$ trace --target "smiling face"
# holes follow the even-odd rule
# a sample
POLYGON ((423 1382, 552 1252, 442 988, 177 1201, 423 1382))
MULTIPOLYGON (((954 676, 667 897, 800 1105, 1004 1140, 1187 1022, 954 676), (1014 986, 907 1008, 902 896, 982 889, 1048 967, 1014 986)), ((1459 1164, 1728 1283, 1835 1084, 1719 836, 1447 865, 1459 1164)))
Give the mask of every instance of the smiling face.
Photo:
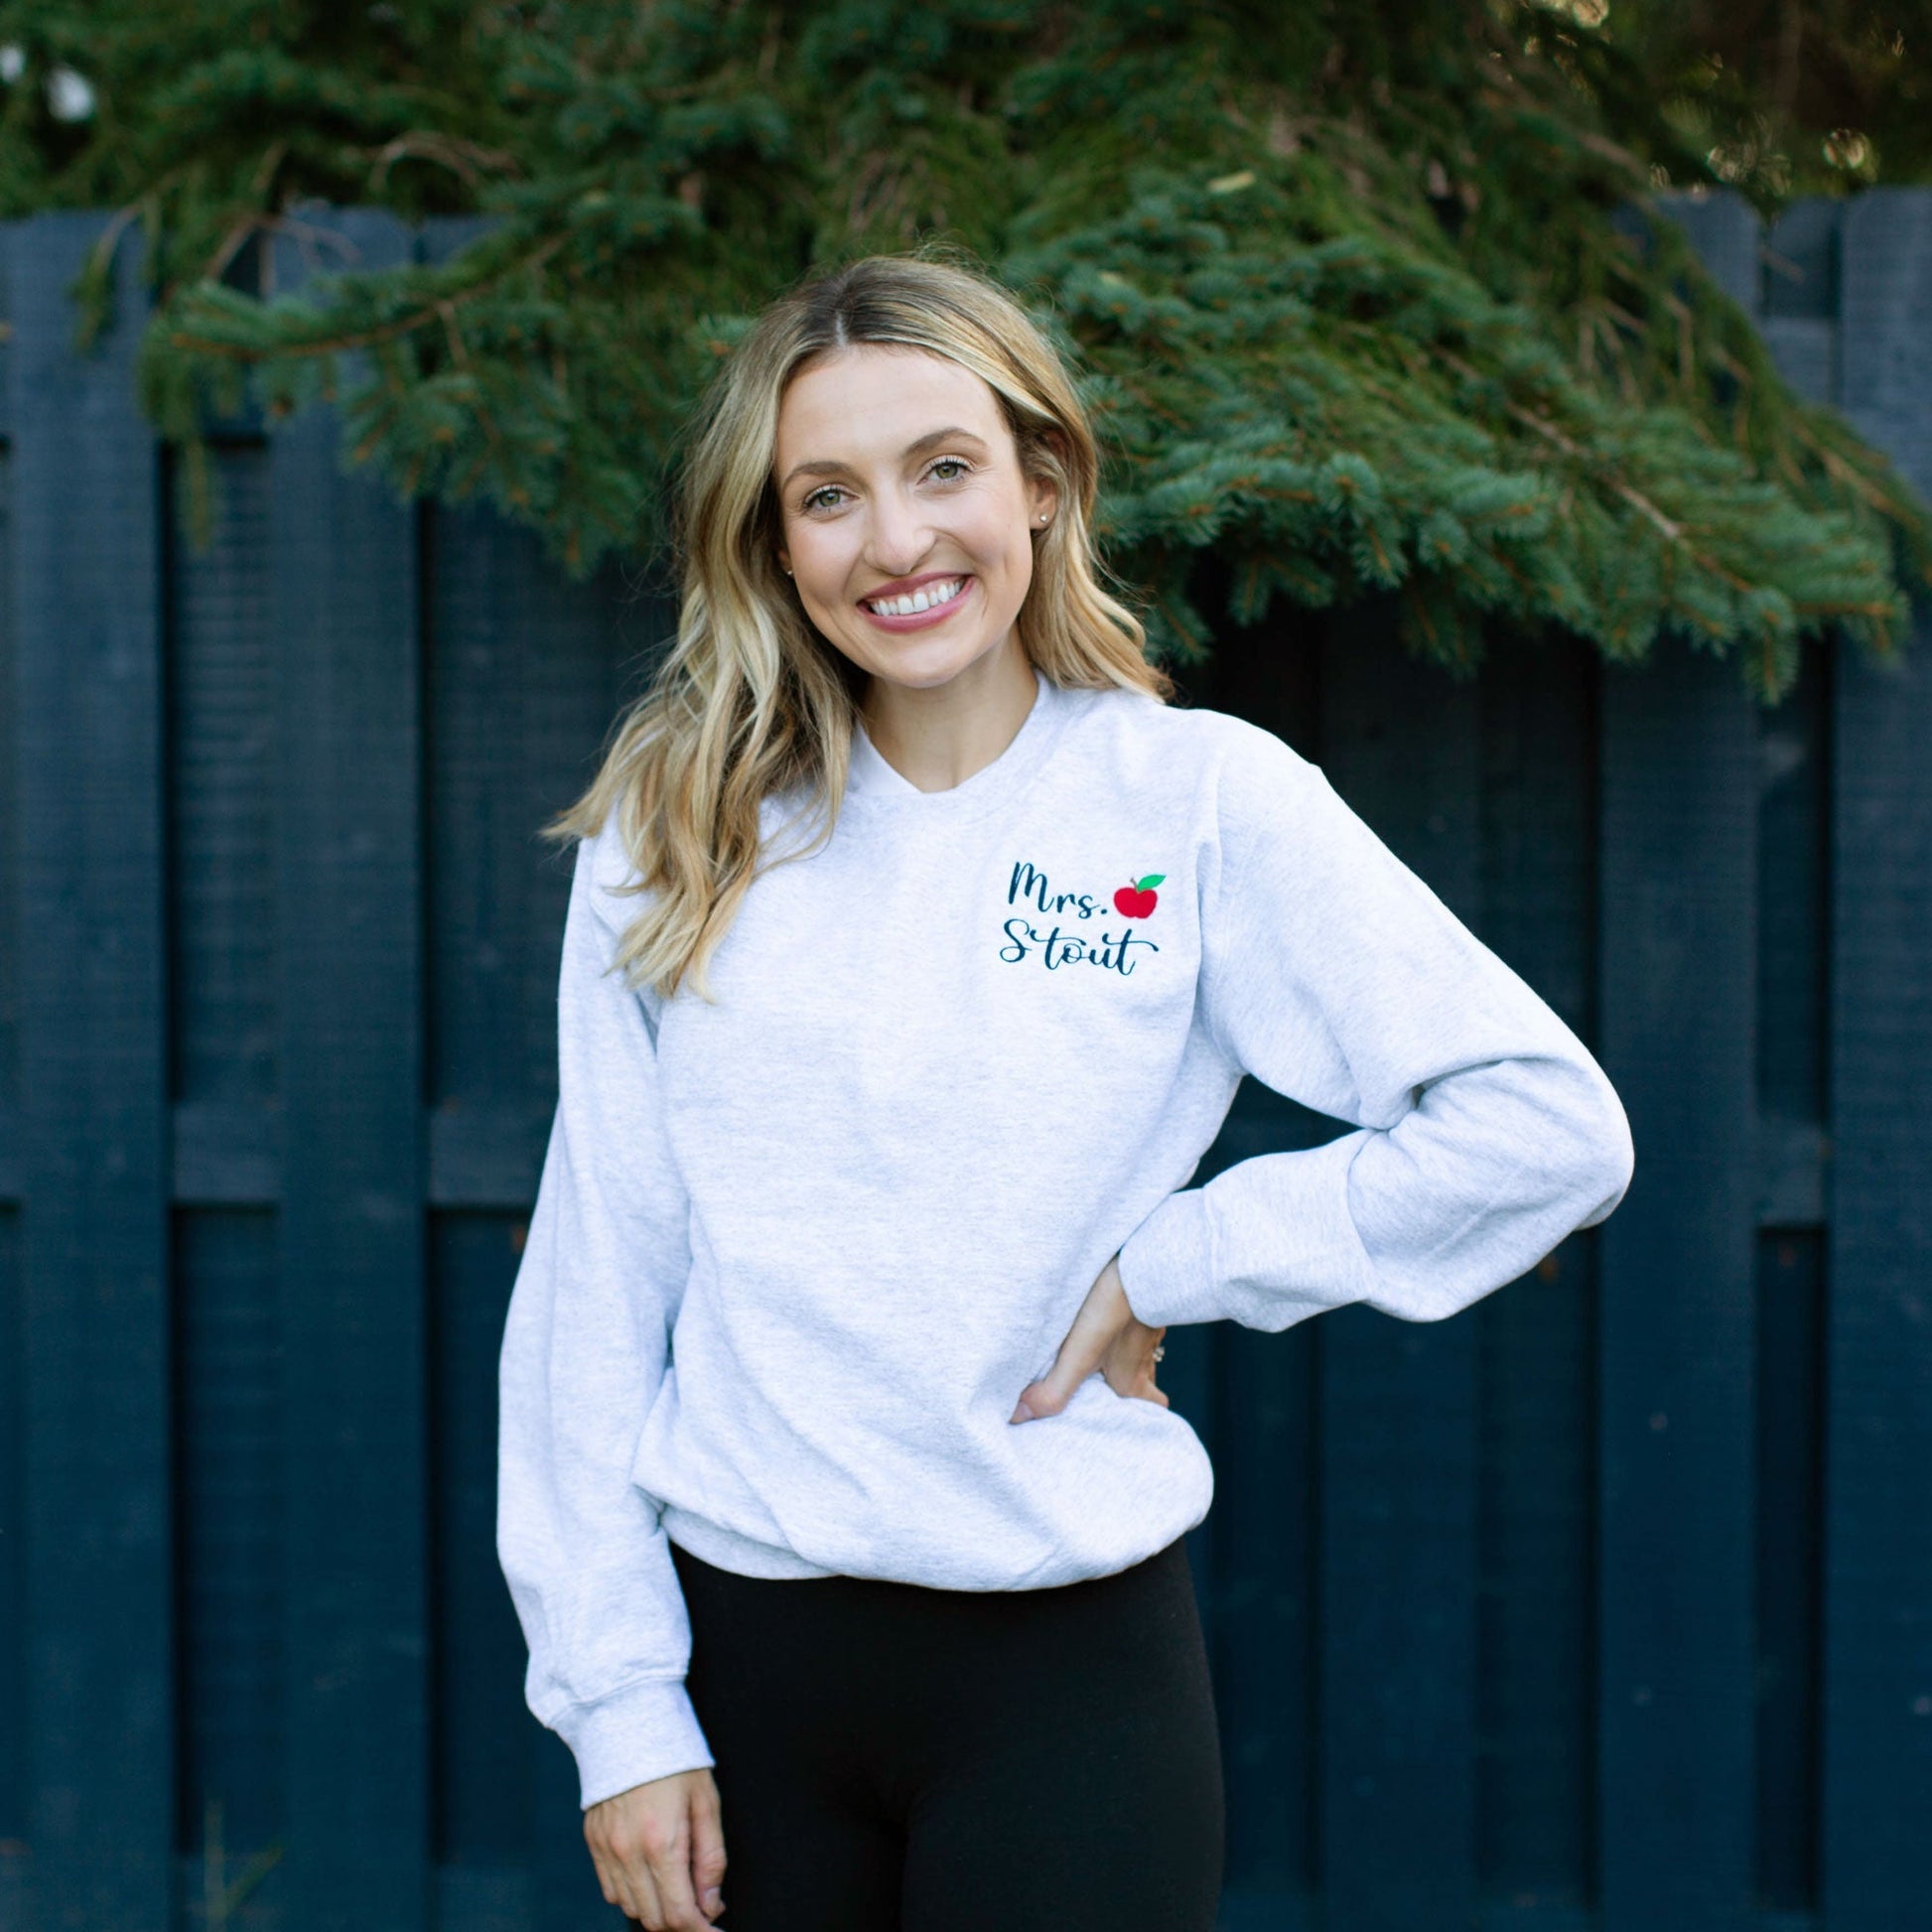
POLYGON ((1056 508, 1051 483, 1023 476, 1015 441, 994 392, 981 377, 950 359, 916 348, 865 344, 814 358, 791 378, 780 405, 772 469, 780 514, 780 561, 790 569, 806 614, 823 637, 864 670, 894 683, 922 689, 944 685, 1009 642, 1033 577, 1033 538, 1056 508))

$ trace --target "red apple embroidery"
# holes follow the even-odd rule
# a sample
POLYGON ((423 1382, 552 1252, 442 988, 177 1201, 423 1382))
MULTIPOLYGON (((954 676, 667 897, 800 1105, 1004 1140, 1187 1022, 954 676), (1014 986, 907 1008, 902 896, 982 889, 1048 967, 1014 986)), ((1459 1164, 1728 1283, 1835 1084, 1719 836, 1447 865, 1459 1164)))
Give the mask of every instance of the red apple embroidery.
POLYGON ((1117 910, 1129 919, 1143 919, 1151 915, 1157 906, 1158 896, 1155 890, 1165 879, 1165 875, 1155 874, 1143 877, 1134 885, 1121 888, 1114 895, 1113 902, 1117 910))

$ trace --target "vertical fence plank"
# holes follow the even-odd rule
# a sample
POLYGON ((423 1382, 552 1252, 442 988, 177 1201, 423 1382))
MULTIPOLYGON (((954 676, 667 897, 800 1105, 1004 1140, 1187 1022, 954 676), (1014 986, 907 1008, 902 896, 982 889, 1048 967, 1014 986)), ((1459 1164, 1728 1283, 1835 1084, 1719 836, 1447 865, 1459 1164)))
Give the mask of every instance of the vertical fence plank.
MULTIPOLYGON (((536 1753, 570 1754, 523 1707, 524 1646, 495 1554, 496 1355, 555 1096, 556 967, 569 861, 535 836, 539 820, 565 802, 542 755, 561 736, 580 759, 599 743, 611 708, 587 705, 558 732, 553 687, 574 685, 573 617, 594 625, 590 596, 542 565, 533 533, 508 527, 484 505, 424 508, 425 870, 425 1096, 429 1106, 433 1665, 431 1841, 438 1924, 556 1927, 588 1925, 582 1889, 590 1863, 574 1790, 539 1821, 532 1796, 536 1753), (547 1869, 537 1848, 538 1833, 571 1845, 573 1871, 547 1869)), ((424 225, 422 258, 440 263, 487 230, 483 219, 446 216, 424 225)))
MULTIPOLYGON (((342 473, 336 418, 312 410, 279 431, 270 442, 273 615, 280 673, 279 908, 283 947, 280 1059, 286 1117, 280 1251, 286 1354, 286 1625, 289 1848, 284 1894, 294 1932, 410 1931, 426 1921, 428 1822, 425 1380, 419 817, 420 736, 415 519, 371 477, 342 473)), ((409 235, 385 214, 321 210, 310 221, 345 236, 365 267, 406 259, 409 235)), ((277 286, 294 286, 305 265, 292 242, 276 248, 277 286)))
POLYGON ((14 440, 14 589, 21 974, 21 1095, 29 1551, 26 1618, 34 1884, 39 1927, 161 1932, 169 1921, 174 1794, 166 1093, 158 454, 134 402, 131 362, 144 307, 132 243, 120 251, 115 324, 92 355, 75 356, 69 287, 103 225, 98 215, 53 215, 16 224, 5 234, 13 335, 5 355, 14 440))
POLYGON ((1602 696, 1600 1055, 1631 1117, 1637 1169, 1628 1196, 1602 1228, 1599 1277, 1601 1885, 1605 1927, 1617 1932, 1718 1932, 1742 1924, 1749 1905, 1752 1809, 1752 1422, 1755 748, 1752 712, 1734 667, 1663 638, 1645 667, 1605 669, 1602 696))
MULTIPOLYGON (((1585 1230, 1472 1311, 1481 1349, 1482 1452, 1478 1616, 1479 1695, 1478 1876, 1485 1903, 1585 1910, 1593 1894, 1594 1742, 1591 1680, 1595 1604, 1593 1359, 1597 1234, 1585 1230)), ((1482 936, 1587 1043, 1595 1035, 1595 676, 1586 648, 1574 639, 1500 637, 1492 641, 1482 677, 1482 936)))
MULTIPOLYGON (((1410 1323, 1355 1306, 1320 1316, 1320 1735, 1321 1853, 1327 1922, 1335 1931, 1430 1932, 1467 1922, 1474 1910, 1476 1486, 1478 1448, 1477 1323, 1468 1318, 1410 1323)), ((1322 695, 1324 767, 1340 793, 1460 917, 1473 919, 1479 882, 1477 809, 1480 745, 1475 687, 1406 660, 1386 609, 1377 605, 1336 622, 1325 651, 1322 695)))
MULTIPOLYGON (((1833 1209, 1828 1260, 1828 1375, 1824 1907, 1832 1932, 1869 1932, 1932 1921, 1932 1864, 1924 1855, 1932 1803, 1932 622, 1922 611, 1903 665, 1890 673, 1850 648, 1839 653, 1836 709, 1832 1080, 1833 1209)), ((1932 377, 1926 365, 1926 315, 1932 312, 1932 193, 1881 189, 1858 198, 1844 216, 1840 349, 1845 410, 1922 491, 1932 491, 1932 377)))

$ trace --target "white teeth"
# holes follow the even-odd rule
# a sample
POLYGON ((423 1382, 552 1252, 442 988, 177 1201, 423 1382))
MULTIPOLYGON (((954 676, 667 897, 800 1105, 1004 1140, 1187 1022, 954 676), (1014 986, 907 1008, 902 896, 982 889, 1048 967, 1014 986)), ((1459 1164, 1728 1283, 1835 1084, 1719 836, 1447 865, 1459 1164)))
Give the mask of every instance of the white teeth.
POLYGON ((897 616, 915 615, 951 600, 963 589, 964 579, 943 581, 910 594, 890 600, 868 600, 869 608, 879 615, 897 616))

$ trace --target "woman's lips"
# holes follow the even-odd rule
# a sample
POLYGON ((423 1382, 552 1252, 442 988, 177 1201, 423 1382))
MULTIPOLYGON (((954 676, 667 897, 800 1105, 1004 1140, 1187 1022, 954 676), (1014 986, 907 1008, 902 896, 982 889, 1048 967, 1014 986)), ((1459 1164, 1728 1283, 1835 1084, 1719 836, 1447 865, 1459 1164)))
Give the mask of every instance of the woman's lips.
POLYGON ((923 611, 900 616, 888 615, 874 610, 862 601, 859 607, 871 623, 890 631, 902 632, 928 627, 946 620, 963 606, 977 580, 971 576, 964 576, 955 595, 942 604, 933 605, 923 611))

